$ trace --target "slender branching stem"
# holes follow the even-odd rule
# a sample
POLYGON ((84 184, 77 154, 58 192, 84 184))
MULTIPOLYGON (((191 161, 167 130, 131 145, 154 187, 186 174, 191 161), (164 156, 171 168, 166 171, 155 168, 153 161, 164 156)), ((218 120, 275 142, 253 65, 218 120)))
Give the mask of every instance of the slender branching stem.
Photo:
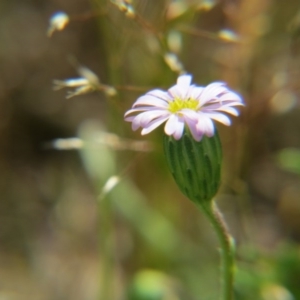
POLYGON ((222 285, 221 300, 233 300, 233 295, 234 273, 234 241, 230 234, 224 219, 215 202, 211 201, 209 204, 201 205, 201 209, 205 214, 213 227, 216 233, 220 243, 222 267, 221 268, 221 283, 222 285))

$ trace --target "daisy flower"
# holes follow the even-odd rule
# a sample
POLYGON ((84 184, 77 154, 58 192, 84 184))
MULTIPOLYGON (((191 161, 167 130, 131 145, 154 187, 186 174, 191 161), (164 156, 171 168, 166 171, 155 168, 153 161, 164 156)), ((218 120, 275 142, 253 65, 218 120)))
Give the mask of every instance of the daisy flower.
POLYGON ((239 113, 235 106, 243 106, 243 99, 236 93, 227 88, 226 84, 222 82, 214 82, 205 87, 198 86, 191 83, 192 79, 191 75, 186 74, 178 77, 177 84, 166 91, 156 89, 148 92, 137 99, 132 108, 125 113, 125 120, 132 123, 132 128, 134 131, 141 127, 142 128, 141 135, 148 134, 163 123, 166 122, 164 129, 166 135, 172 136, 178 141, 183 134, 185 125, 188 127, 193 137, 196 141, 200 141, 204 135, 209 137, 213 136, 215 130, 213 121, 217 121, 228 126, 232 123, 226 114, 237 116, 239 113))

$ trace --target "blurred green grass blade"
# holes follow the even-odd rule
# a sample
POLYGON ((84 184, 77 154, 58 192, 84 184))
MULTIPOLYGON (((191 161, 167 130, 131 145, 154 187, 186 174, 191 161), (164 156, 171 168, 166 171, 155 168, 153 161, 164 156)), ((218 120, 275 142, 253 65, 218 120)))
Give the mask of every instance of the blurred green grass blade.
POLYGON ((146 202, 145 196, 141 193, 129 179, 124 179, 119 184, 111 193, 109 197, 118 211, 132 223, 137 231, 154 247, 168 255, 172 254, 179 244, 179 237, 172 223, 170 222, 162 215, 149 206, 146 202))
MULTIPOLYGON (((114 152, 105 144, 105 133, 101 124, 97 122, 87 121, 79 127, 79 136, 83 141, 83 146, 81 149, 81 155, 84 166, 88 174, 91 178, 96 188, 97 193, 100 193, 108 179, 115 175, 116 169, 115 157, 114 152)), ((115 261, 116 261, 114 248, 116 247, 115 243, 114 212, 112 205, 110 201, 99 201, 98 210, 99 226, 98 230, 99 241, 98 239, 101 261, 101 275, 102 279, 99 288, 99 295, 101 299, 111 299, 115 298, 113 284, 113 280, 115 277, 115 261)))
MULTIPOLYGON (((138 233, 153 247, 169 255, 174 252, 173 250, 179 243, 179 237, 173 225, 162 215, 147 204, 145 196, 139 191, 131 180, 127 178, 121 178, 120 182, 106 195, 106 199, 99 197, 100 201, 110 201, 118 212, 122 214, 125 218, 131 222, 138 233)), ((103 128, 100 123, 92 122, 86 122, 80 127, 79 134, 80 138, 84 141, 84 146, 81 150, 81 154, 84 166, 87 172, 95 183, 96 189, 100 196, 107 181, 118 173, 117 169, 115 151, 104 142, 100 143, 103 136, 103 128)))
POLYGON ((99 123, 87 121, 80 126, 79 132, 79 136, 84 142, 84 146, 81 150, 81 154, 84 166, 86 170, 90 177, 98 183, 103 185, 110 177, 116 174, 116 164, 115 155, 112 149, 105 145, 104 132, 103 126, 99 123))
POLYGON ((278 153, 276 158, 278 163, 280 167, 286 170, 297 174, 300 175, 300 150, 292 148, 285 148, 278 153))
POLYGON ((129 290, 128 300, 164 300, 171 299, 176 300, 180 298, 176 295, 178 292, 178 288, 175 283, 175 280, 164 273, 155 270, 147 269, 143 269, 135 274, 129 290))

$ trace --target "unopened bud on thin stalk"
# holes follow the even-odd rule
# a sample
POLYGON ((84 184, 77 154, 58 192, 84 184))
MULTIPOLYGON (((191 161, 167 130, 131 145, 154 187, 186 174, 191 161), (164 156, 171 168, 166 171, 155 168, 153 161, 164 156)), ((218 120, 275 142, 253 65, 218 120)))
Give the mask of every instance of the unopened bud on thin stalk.
POLYGON ((47 33, 48 37, 51 37, 54 32, 57 31, 61 31, 66 27, 70 20, 69 16, 66 13, 62 12, 56 12, 56 13, 52 15, 49 21, 49 27, 47 33))
POLYGON ((102 84, 98 76, 88 68, 80 66, 78 69, 78 72, 81 77, 76 78, 72 78, 64 80, 54 80, 54 90, 59 90, 65 88, 71 88, 74 90, 69 91, 66 97, 68 99, 72 98, 72 97, 90 93, 94 91, 103 91, 106 95, 111 97, 116 95, 118 93, 114 87, 104 84, 102 84))

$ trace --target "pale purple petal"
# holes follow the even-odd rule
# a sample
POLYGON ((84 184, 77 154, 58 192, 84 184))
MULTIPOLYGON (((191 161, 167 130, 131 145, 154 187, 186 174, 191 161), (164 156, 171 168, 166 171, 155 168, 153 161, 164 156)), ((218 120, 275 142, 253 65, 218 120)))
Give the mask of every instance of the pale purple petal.
POLYGON ((189 89, 192 78, 192 76, 190 75, 180 75, 177 80, 177 84, 172 87, 168 90, 168 93, 174 98, 178 98, 185 99, 189 89))
POLYGON ((169 118, 167 122, 166 123, 164 130, 166 134, 170 136, 170 135, 174 135, 173 134, 176 130, 177 125, 179 122, 179 117, 177 115, 173 114, 169 117, 169 118))
POLYGON ((226 101, 222 101, 223 105, 228 106, 244 106, 244 103, 233 101, 228 100, 226 101))
POLYGON ((135 117, 132 121, 132 130, 135 131, 140 127, 141 127, 140 121, 142 116, 142 114, 140 114, 136 116, 135 117))
POLYGON ((169 103, 165 100, 160 99, 156 97, 148 95, 144 95, 146 96, 139 97, 135 103, 134 102, 133 107, 135 107, 141 105, 147 105, 156 107, 167 108, 168 104, 169 103))
POLYGON ((232 115, 237 116, 239 115, 239 111, 236 108, 223 106, 218 109, 215 110, 220 111, 228 113, 232 115))
POLYGON ((180 113, 181 114, 182 114, 185 119, 189 119, 194 122, 197 123, 199 116, 199 115, 196 111, 189 109, 182 109, 180 113))
POLYGON ((202 106, 214 99, 218 98, 219 95, 223 93, 228 91, 224 83, 219 82, 215 82, 215 83, 210 84, 206 87, 204 89, 200 96, 200 101, 202 106))
POLYGON ((203 91, 205 89, 202 87, 191 86, 188 93, 187 98, 198 99, 203 91))
POLYGON ((217 102, 208 102, 210 103, 206 105, 202 107, 201 106, 201 111, 204 112, 214 110, 216 110, 224 106, 220 101, 215 101, 217 102))
POLYGON ((171 115, 166 124, 164 128, 165 133, 170 136, 172 135, 176 140, 180 139, 183 133, 184 127, 184 120, 176 115, 171 115))
POLYGON ((229 117, 221 113, 216 113, 217 112, 213 113, 206 113, 206 115, 210 118, 215 120, 227 126, 230 126, 231 125, 231 121, 229 117))
POLYGON ((183 120, 179 120, 178 124, 177 122, 176 130, 173 135, 173 137, 177 140, 179 140, 182 136, 184 129, 184 124, 183 120))
POLYGON ((168 116, 164 116, 166 117, 161 117, 152 121, 153 122, 148 123, 147 127, 143 128, 141 132, 142 135, 145 135, 149 133, 166 121, 168 118, 168 116))
POLYGON ((229 92, 224 94, 219 97, 220 100, 224 102, 225 101, 235 101, 241 103, 243 103, 243 101, 241 97, 236 93, 232 92, 229 90, 228 90, 229 92))
POLYGON ((130 117, 127 117, 126 116, 125 121, 130 122, 132 122, 136 116, 128 116, 130 117))
POLYGON ((194 122, 190 120, 188 118, 184 120, 186 121, 186 122, 194 139, 197 141, 200 141, 202 138, 204 134, 204 132, 198 129, 197 126, 197 122, 194 122))
POLYGON ((159 108, 153 107, 138 107, 140 108, 132 109, 131 109, 126 112, 124 116, 126 120, 128 118, 128 114, 129 115, 136 112, 144 112, 151 111, 155 110, 164 112, 165 111, 167 110, 165 109, 164 109, 157 107, 159 108))
POLYGON ((244 106, 244 104, 240 102, 232 101, 228 100, 224 101, 220 101, 220 99, 216 99, 209 101, 206 105, 202 106, 205 108, 211 106, 209 105, 214 105, 216 104, 220 106, 244 106))
POLYGON ((218 104, 208 105, 201 109, 202 112, 206 113, 210 113, 216 111, 220 111, 225 112, 231 114, 235 116, 238 116, 239 114, 238 110, 236 108, 229 106, 225 105, 221 105, 219 102, 218 104))
POLYGON ((183 75, 179 76, 177 80, 177 84, 180 88, 187 89, 188 89, 191 83, 192 77, 191 75, 183 75))
POLYGON ((197 130, 202 132, 206 135, 210 137, 214 135, 214 126, 212 121, 207 115, 207 114, 199 112, 199 117, 198 122, 196 126, 197 130))
POLYGON ((173 100, 172 99, 169 94, 165 91, 159 90, 160 89, 156 89, 151 91, 150 91, 145 95, 148 95, 156 97, 163 100, 169 101, 173 100))
POLYGON ((185 94, 185 90, 184 92, 178 85, 176 85, 172 86, 169 90, 168 88, 168 92, 170 96, 172 99, 177 98, 184 98, 185 94))
POLYGON ((163 111, 165 112, 159 111, 151 111, 140 114, 142 115, 142 116, 140 120, 141 127, 145 128, 146 127, 147 127, 150 122, 155 119, 162 117, 167 117, 171 114, 169 112, 163 111))
POLYGON ((141 113, 135 116, 135 117, 132 121, 132 128, 134 131, 138 129, 139 127, 143 127, 141 123, 142 119, 143 120, 145 113, 144 111, 143 113, 141 113))
POLYGON ((167 117, 171 114, 168 111, 154 110, 150 111, 149 111, 141 113, 134 118, 132 122, 132 126, 133 130, 135 130, 140 127, 144 127, 143 128, 147 127, 149 123, 156 119, 163 117, 167 117))

